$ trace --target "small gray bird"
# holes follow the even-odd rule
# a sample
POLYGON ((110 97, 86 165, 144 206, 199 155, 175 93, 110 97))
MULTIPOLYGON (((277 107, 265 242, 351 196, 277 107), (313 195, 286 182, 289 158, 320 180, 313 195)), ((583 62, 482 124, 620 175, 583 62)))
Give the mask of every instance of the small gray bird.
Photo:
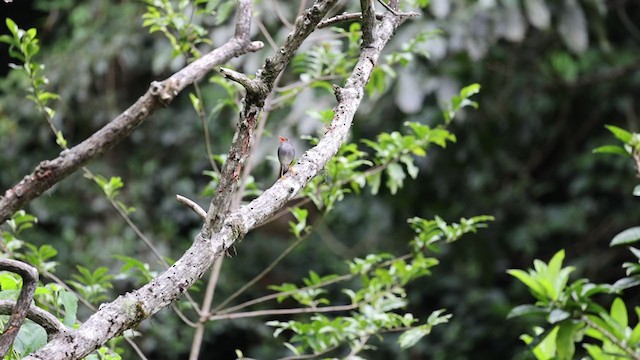
POLYGON ((280 165, 280 177, 282 178, 289 171, 291 163, 293 162, 295 155, 295 149, 292 144, 288 140, 288 138, 281 136, 279 136, 280 145, 277 152, 280 165))

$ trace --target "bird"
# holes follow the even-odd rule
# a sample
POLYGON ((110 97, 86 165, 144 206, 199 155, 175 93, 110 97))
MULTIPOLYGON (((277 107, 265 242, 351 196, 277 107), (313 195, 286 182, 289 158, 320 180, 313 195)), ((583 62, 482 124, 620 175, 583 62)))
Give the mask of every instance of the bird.
POLYGON ((286 137, 279 136, 280 145, 277 151, 278 157, 280 164, 280 178, 284 177, 284 176, 290 169, 291 163, 293 162, 295 155, 295 149, 286 137))

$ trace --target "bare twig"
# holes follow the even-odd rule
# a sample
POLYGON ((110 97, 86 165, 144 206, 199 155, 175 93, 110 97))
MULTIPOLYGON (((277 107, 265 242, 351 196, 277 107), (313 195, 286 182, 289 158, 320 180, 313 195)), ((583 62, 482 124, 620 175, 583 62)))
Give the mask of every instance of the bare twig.
MULTIPOLYGON (((317 29, 322 29, 340 22, 356 20, 362 20, 362 12, 357 12, 353 13, 345 13, 338 15, 332 17, 322 21, 317 25, 317 29)), ((397 12, 396 15, 400 17, 417 17, 422 15, 420 13, 414 12, 397 12)), ((380 20, 383 18, 384 14, 382 13, 375 13, 375 19, 380 20)))
POLYGON ((378 0, 379 3, 387 10, 393 14, 397 16, 398 14, 396 11, 398 3, 399 2, 395 1, 394 2, 396 6, 396 9, 395 9, 391 6, 386 4, 384 0, 378 0))
POLYGON ((177 201, 188 207, 194 211, 200 218, 204 220, 206 217, 206 211, 196 203, 194 201, 187 198, 181 195, 176 194, 176 197, 177 201))
MULTIPOLYGON (((321 29, 335 24, 340 22, 356 20, 362 20, 362 12, 357 12, 355 13, 345 13, 331 17, 331 18, 324 20, 317 25, 317 28, 321 29)), ((377 20, 381 20, 384 14, 380 13, 375 13, 375 17, 377 20)))
POLYGON ((210 311, 217 282, 218 282, 220 272, 222 264, 223 257, 219 257, 214 264, 208 283, 203 301, 202 312, 193 337, 189 360, 198 360, 202 342, 204 335, 205 325, 207 320, 207 316, 210 311))
POLYGON ((23 262, 10 259, 0 259, 0 270, 16 273, 22 277, 22 287, 17 301, 3 332, 0 336, 0 358, 4 358, 12 344, 29 311, 39 277, 36 268, 23 262))
MULTIPOLYGON (((286 18, 282 13, 278 4, 277 0, 272 0, 271 2, 273 6, 273 9, 276 14, 280 20, 287 28, 291 29, 293 26, 286 18)), ((303 3, 303 1, 300 2, 303 3)))
POLYGON ((267 274, 278 264, 301 243, 307 238, 311 232, 307 232, 305 236, 299 238, 294 242, 273 261, 264 269, 261 272, 222 302, 216 308, 214 312, 225 307, 228 304, 261 279, 267 274))
POLYGON ((318 353, 301 355, 294 355, 281 358, 277 359, 280 360, 304 360, 318 358, 338 348, 338 345, 336 345, 328 348, 318 353))
POLYGON ((276 43, 262 22, 258 20, 256 23, 260 31, 265 37, 272 49, 277 49, 278 47, 276 43))
POLYGON ((285 297, 296 293, 302 291, 323 287, 335 283, 353 278, 356 275, 347 274, 322 282, 316 284, 293 290, 271 294, 245 302, 235 306, 215 312, 210 316, 215 316, 221 314, 228 314, 240 309, 242 309, 252 305, 275 299, 279 297, 285 297))
POLYGON ((203 131, 205 143, 205 147, 207 158, 212 168, 216 173, 221 173, 213 157, 213 154, 211 146, 211 141, 207 121, 207 117, 205 111, 204 99, 201 92, 198 82, 194 82, 194 87, 197 97, 200 102, 200 106, 196 110, 197 114, 200 119, 203 131))
POLYGON ((219 72, 228 79, 238 83, 244 87, 247 92, 259 94, 268 91, 261 82, 253 80, 243 74, 230 69, 220 68, 219 72))
POLYGON ((287 315, 309 313, 320 313, 349 311, 357 308, 361 304, 357 303, 355 304, 335 306, 314 307, 283 309, 272 309, 235 313, 211 315, 208 319, 212 321, 217 320, 223 320, 262 316, 287 315))
MULTIPOLYGON (((339 282, 348 280, 354 278, 358 274, 346 274, 328 280, 323 282, 293 290, 271 294, 245 302, 240 304, 217 312, 211 315, 222 314, 227 314, 246 307, 271 300, 281 297, 289 296, 301 291, 323 287, 339 282)), ((406 260, 411 258, 413 254, 406 254, 384 262, 378 265, 378 267, 383 267, 388 265, 397 260, 406 260)))

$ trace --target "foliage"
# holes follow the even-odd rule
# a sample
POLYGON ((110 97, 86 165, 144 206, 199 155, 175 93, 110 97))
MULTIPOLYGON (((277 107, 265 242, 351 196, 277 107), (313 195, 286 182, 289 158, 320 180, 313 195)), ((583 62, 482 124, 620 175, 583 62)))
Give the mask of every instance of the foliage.
POLYGON ((204 44, 210 45, 211 41, 207 36, 207 30, 201 25, 193 21, 194 14, 211 16, 215 19, 214 24, 220 24, 228 18, 234 7, 233 2, 217 0, 198 0, 193 2, 184 0, 179 1, 157 0, 145 0, 147 11, 142 17, 144 21, 143 26, 148 27, 150 33, 161 32, 170 42, 173 49, 172 56, 187 55, 198 59, 201 55, 197 45, 204 44))
POLYGON ((419 320, 411 312, 398 313, 408 306, 406 287, 411 283, 425 276, 431 275, 431 268, 438 264, 438 259, 424 256, 424 243, 427 239, 432 250, 436 242, 444 240, 451 242, 457 240, 463 233, 472 232, 485 226, 487 221, 494 220, 489 216, 478 216, 470 220, 462 219, 460 224, 446 224, 440 217, 433 221, 417 218, 409 220, 416 233, 414 244, 423 244, 411 247, 411 253, 395 257, 389 253, 370 254, 363 258, 355 258, 347 263, 349 270, 349 276, 333 274, 321 276, 312 271, 307 278, 303 279, 304 287, 299 287, 290 283, 269 287, 279 292, 278 301, 281 302, 290 297, 301 305, 318 312, 307 321, 271 321, 266 324, 276 328, 273 336, 278 336, 287 331, 293 333, 285 345, 295 356, 322 355, 338 350, 342 345, 348 345, 350 351, 348 356, 352 357, 373 346, 367 344, 370 337, 384 333, 402 331, 402 335, 398 338, 399 345, 404 349, 414 346, 423 337, 429 334, 434 326, 448 322, 452 315, 446 314, 444 309, 435 310, 427 318, 425 324, 418 324, 419 320), (354 277, 359 278, 359 285, 340 289, 340 293, 347 295, 349 304, 335 306, 325 287, 337 281, 354 277), (322 314, 326 310, 352 311, 349 316, 337 316, 329 317, 322 314), (435 229, 431 224, 437 224, 435 229))
MULTIPOLYGON (((13 214, 12 218, 7 223, 9 230, 0 229, 1 241, 0 245, 5 256, 21 260, 32 265, 37 268, 39 273, 50 277, 55 270, 56 261, 47 261, 56 256, 58 252, 50 245, 46 244, 39 247, 19 239, 16 236, 26 229, 30 229, 37 221, 36 217, 21 210, 13 214)), ((35 291, 35 304, 57 316, 66 327, 73 327, 77 324, 78 302, 78 296, 74 293, 55 283, 44 284, 40 281, 35 291)), ((22 358, 44 346, 47 342, 47 332, 39 325, 27 319, 21 327, 9 353, 5 358, 9 360, 22 358)), ((94 293, 87 293, 89 299, 98 299, 100 294, 94 294, 100 286, 110 287, 109 279, 113 278, 103 273, 107 268, 98 269, 93 275, 85 268, 79 267, 85 278, 78 276, 77 282, 69 281, 83 290, 89 289, 92 282, 94 293)), ((22 286, 21 278, 17 275, 3 270, 0 274, 0 299, 6 299, 17 300, 22 286)), ((92 355, 88 358, 111 360, 121 359, 119 355, 103 345, 97 351, 97 355, 92 355)), ((0 316, 0 326, 4 327, 4 323, 8 320, 8 316, 0 316)))
MULTIPOLYGON (((584 335, 601 342, 598 345, 586 342, 582 345, 593 359, 606 359, 611 356, 636 357, 640 356, 640 323, 630 327, 625 302, 617 296, 608 312, 593 298, 599 294, 612 294, 622 290, 615 285, 595 284, 584 278, 568 284, 569 274, 576 269, 572 267, 562 267, 565 252, 561 250, 547 264, 540 260, 534 260, 535 270, 531 269, 527 272, 520 270, 507 271, 526 285, 537 300, 535 304, 520 305, 511 310, 509 317, 537 314, 545 315, 550 326, 546 331, 536 327, 535 336, 525 335, 520 337, 532 350, 537 359, 573 359, 576 355, 575 343, 582 343, 584 335)), ((634 309, 640 316, 640 306, 634 309)))
MULTIPOLYGON (((627 270, 627 277, 619 280, 612 284, 595 284, 586 279, 581 279, 569 284, 569 275, 575 270, 574 266, 561 267, 566 253, 562 250, 555 254, 548 264, 540 260, 534 260, 534 268, 527 272, 515 269, 509 270, 509 274, 515 277, 527 286, 536 300, 535 304, 520 305, 511 310, 509 317, 537 314, 545 315, 550 327, 545 330, 538 328, 534 329, 535 336, 525 335, 520 337, 532 350, 537 359, 573 359, 576 355, 575 343, 582 343, 584 335, 600 342, 596 344, 584 342, 582 346, 592 359, 607 359, 611 357, 632 358, 640 358, 640 320, 634 327, 630 325, 625 302, 621 297, 615 297, 608 312, 594 297, 600 294, 619 294, 623 290, 640 284, 640 266, 629 262, 622 264, 627 270)), ((620 233, 611 241, 610 246, 626 245, 639 241, 638 228, 634 227, 620 233)), ((606 127, 629 148, 629 155, 636 152, 630 144, 634 136, 625 130, 612 126, 606 127)), ((631 252, 640 260, 640 250, 630 247, 631 252)), ((596 152, 612 152, 607 149, 600 148, 596 152)), ((640 307, 635 307, 635 311, 640 319, 640 307)))

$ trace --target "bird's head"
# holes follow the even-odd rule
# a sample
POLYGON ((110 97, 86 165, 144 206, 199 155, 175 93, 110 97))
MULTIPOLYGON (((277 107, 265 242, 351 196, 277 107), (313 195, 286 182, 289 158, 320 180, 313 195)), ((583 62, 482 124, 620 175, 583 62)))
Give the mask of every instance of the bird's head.
POLYGON ((289 141, 288 140, 288 138, 281 136, 279 136, 279 140, 281 143, 289 141))

